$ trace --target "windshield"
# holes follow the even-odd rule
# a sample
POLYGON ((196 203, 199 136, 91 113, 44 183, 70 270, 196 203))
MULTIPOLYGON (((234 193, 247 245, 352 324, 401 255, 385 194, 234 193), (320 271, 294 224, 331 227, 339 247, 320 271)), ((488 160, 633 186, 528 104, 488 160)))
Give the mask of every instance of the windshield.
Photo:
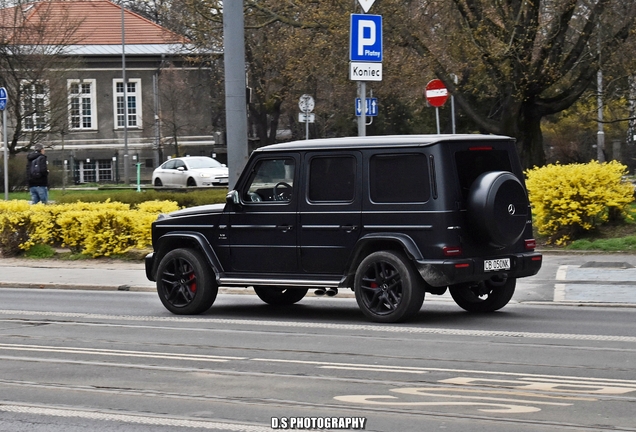
POLYGON ((221 163, 212 158, 202 157, 203 158, 189 159, 186 161, 191 169, 208 168, 217 168, 222 167, 221 163))

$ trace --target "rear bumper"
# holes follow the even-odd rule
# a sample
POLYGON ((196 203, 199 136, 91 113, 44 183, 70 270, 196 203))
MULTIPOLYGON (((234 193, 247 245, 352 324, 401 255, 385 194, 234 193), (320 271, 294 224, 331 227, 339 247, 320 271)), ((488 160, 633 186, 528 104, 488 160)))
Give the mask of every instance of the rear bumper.
POLYGON ((419 272, 425 281, 430 285, 436 287, 442 287, 465 282, 485 280, 489 279, 494 276, 520 278, 535 275, 540 270, 542 262, 542 254, 534 252, 529 253, 511 254, 487 258, 510 258, 511 267, 509 270, 487 271, 484 270, 484 258, 469 258, 463 259, 459 258, 444 260, 422 260, 416 261, 416 265, 419 272))

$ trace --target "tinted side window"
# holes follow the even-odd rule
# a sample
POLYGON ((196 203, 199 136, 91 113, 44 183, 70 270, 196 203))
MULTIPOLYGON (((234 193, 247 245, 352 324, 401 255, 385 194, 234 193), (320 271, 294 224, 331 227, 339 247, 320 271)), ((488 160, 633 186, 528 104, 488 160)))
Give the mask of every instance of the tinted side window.
POLYGON ((370 192, 372 201, 378 203, 402 203, 425 202, 430 198, 430 190, 429 173, 426 154, 383 154, 370 157, 370 192))
POLYGON ((353 201, 355 192, 356 160, 353 156, 345 156, 335 157, 332 156, 328 157, 315 157, 311 159, 309 171, 309 182, 308 199, 313 202, 320 201, 353 201))
POLYGON ((171 160, 164 163, 165 164, 161 167, 164 169, 174 169, 175 167, 176 160, 171 160))
POLYGON ((244 201, 252 202, 273 201, 291 201, 294 182, 295 163, 292 158, 281 158, 279 159, 268 159, 259 161, 251 176, 248 187, 243 196, 244 201))
POLYGON ((511 164, 508 152, 503 150, 484 149, 486 150, 477 150, 459 151, 455 153, 455 160, 460 184, 464 198, 467 198, 470 187, 476 178, 483 173, 491 171, 512 171, 511 164))

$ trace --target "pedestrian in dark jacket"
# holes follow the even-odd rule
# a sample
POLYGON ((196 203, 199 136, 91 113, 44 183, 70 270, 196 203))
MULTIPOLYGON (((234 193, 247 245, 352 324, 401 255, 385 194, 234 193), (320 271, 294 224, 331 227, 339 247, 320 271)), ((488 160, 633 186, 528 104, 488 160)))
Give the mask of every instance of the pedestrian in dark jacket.
POLYGON ((28 184, 32 199, 32 204, 36 204, 39 202, 46 204, 48 201, 48 173, 47 158, 44 153, 44 149, 41 144, 37 144, 33 147, 34 151, 28 154, 27 159, 27 165, 26 169, 27 173, 28 184))

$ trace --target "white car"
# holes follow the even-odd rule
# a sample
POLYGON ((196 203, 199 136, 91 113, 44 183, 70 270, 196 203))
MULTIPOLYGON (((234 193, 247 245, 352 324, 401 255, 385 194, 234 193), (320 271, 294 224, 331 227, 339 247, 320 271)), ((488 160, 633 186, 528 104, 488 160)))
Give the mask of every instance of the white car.
POLYGON ((174 158, 167 161, 154 170, 152 177, 152 184, 157 187, 163 186, 170 187, 177 187, 194 186, 199 187, 220 186, 227 185, 229 173, 227 166, 210 157, 200 156, 188 156, 186 157, 174 158))

